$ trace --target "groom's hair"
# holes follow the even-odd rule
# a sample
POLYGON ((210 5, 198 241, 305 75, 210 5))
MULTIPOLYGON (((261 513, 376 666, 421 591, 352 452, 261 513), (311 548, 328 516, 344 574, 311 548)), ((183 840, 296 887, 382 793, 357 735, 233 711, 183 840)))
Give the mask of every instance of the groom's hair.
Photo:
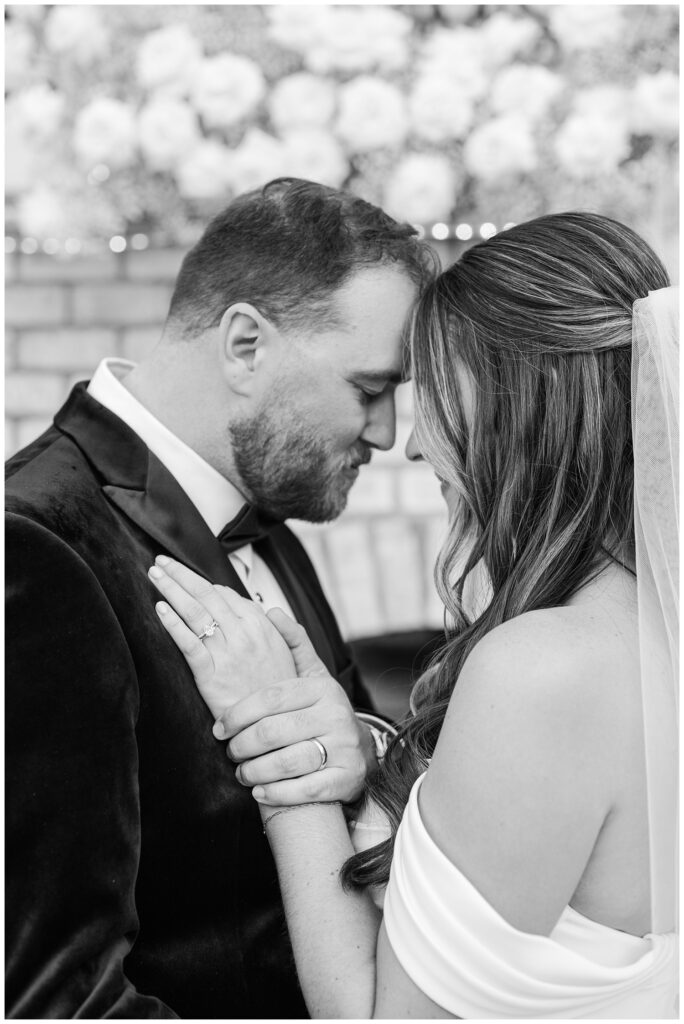
POLYGON ((214 218, 181 264, 166 323, 184 338, 192 338, 217 325, 226 309, 235 302, 249 302, 280 329, 305 329, 317 325, 333 325, 332 296, 358 269, 391 264, 404 271, 420 290, 436 276, 439 264, 431 247, 418 239, 415 227, 396 222, 379 208, 353 194, 301 179, 278 178, 259 189, 240 195, 214 218))

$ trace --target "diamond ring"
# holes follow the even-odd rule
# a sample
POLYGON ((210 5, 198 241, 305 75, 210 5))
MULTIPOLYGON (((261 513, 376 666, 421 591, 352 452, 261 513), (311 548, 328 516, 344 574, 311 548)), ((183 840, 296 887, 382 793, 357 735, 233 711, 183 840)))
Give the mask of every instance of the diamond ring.
POLYGON ((198 639, 203 640, 208 637, 213 636, 219 626, 218 622, 212 619, 212 622, 206 627, 203 630, 198 636, 198 639))

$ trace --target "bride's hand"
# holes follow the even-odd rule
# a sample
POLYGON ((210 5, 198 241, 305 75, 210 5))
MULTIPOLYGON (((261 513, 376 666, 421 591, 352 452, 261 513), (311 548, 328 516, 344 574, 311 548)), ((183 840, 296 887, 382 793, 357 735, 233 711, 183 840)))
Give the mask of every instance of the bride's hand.
POLYGON ((162 556, 150 571, 150 577, 167 601, 156 606, 162 623, 187 660, 202 696, 217 720, 213 731, 217 739, 230 739, 227 754, 239 764, 235 777, 245 786, 262 786, 261 801, 274 804, 300 803, 315 800, 355 800, 361 793, 367 773, 377 768, 374 746, 367 728, 357 718, 342 687, 332 678, 313 648, 305 630, 279 609, 271 609, 266 616, 260 607, 224 587, 213 585, 175 560, 162 556), (197 637, 214 621, 218 624, 214 634, 201 640, 197 637))
POLYGON ((194 676, 199 692, 216 718, 226 709, 262 687, 297 675, 297 670, 289 646, 259 606, 241 597, 229 588, 212 584, 193 571, 166 556, 159 556, 148 575, 166 601, 156 605, 160 620, 184 656, 194 676))

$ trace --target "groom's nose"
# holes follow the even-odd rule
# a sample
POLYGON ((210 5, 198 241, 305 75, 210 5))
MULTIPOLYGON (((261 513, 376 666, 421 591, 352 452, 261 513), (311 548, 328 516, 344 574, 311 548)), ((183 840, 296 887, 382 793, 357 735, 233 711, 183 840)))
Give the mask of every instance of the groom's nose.
POLYGON ((405 449, 406 458, 411 461, 423 461, 423 456, 417 442, 415 429, 413 429, 410 434, 405 449))
POLYGON ((396 435, 396 413, 394 395, 392 391, 388 389, 375 399, 370 410, 365 428, 361 436, 363 441, 372 447, 384 451, 388 450, 393 446, 396 435))

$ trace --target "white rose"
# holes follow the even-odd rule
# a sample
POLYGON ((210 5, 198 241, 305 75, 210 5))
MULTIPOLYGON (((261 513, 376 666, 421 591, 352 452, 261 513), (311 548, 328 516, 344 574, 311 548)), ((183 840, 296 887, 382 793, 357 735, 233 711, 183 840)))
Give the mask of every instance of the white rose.
POLYGON ((187 95, 191 85, 196 69, 202 58, 202 50, 201 45, 189 29, 183 25, 168 25, 147 35, 140 44, 136 57, 137 79, 144 89, 159 90, 178 96, 187 95))
POLYGON ((551 106, 563 89, 564 84, 560 76, 540 65, 514 64, 502 70, 494 79, 490 99, 492 109, 498 114, 517 113, 535 122, 545 116, 551 106))
POLYGON ((215 57, 206 58, 197 66, 192 91, 192 101, 207 126, 222 128, 234 125, 252 113, 266 93, 266 82, 258 65, 248 58, 231 54, 222 54, 215 57))
POLYGON ((51 52, 68 56, 78 64, 84 65, 92 62, 106 53, 109 45, 109 35, 97 7, 93 5, 55 5, 51 9, 45 25, 45 44, 51 52))
POLYGON ((478 127, 471 134, 464 145, 464 161, 471 174, 487 183, 492 183, 509 176, 532 171, 537 167, 537 153, 528 122, 521 117, 514 115, 507 115, 494 118, 478 127))
POLYGON ((11 21, 5 26, 5 91, 12 91, 22 86, 28 78, 32 68, 35 47, 33 33, 22 24, 11 21))
POLYGON ((282 47, 303 54, 318 42, 319 33, 325 33, 325 22, 329 20, 330 11, 327 7, 288 5, 269 5, 265 8, 269 23, 268 33, 271 39, 282 47))
POLYGON ((299 129, 285 135, 283 139, 284 151, 282 173, 290 176, 312 180, 338 189, 348 176, 350 168, 346 157, 342 149, 334 138, 326 132, 315 129, 299 129))
POLYGON ((329 124, 335 112, 336 100, 335 85, 330 80, 305 72, 301 72, 284 77, 276 83, 268 99, 268 106, 271 120, 278 131, 285 132, 296 128, 311 127, 323 127, 329 124))
POLYGON ((383 71, 396 70, 405 67, 408 59, 409 38, 413 26, 411 20, 397 9, 369 6, 346 7, 341 6, 330 6, 328 19, 317 20, 315 37, 305 49, 304 55, 307 66, 317 72, 326 73, 331 71, 360 72, 378 68, 383 71))
POLYGON ((6 106, 6 118, 15 118, 26 136, 36 142, 41 143, 51 139, 58 131, 62 123, 66 102, 64 95, 43 84, 37 84, 10 97, 6 106))
POLYGON ((196 114, 186 102, 168 97, 160 96, 146 105, 140 112, 138 118, 138 137, 140 148, 150 169, 161 171, 172 169, 199 142, 200 136, 199 127, 196 114))
POLYGON ((595 115, 574 114, 567 119, 558 132, 554 144, 554 150, 563 168, 574 178, 590 178, 599 175, 608 175, 614 172, 621 161, 629 155, 630 147, 628 132, 624 121, 595 115))
POLYGON ((230 186, 230 172, 232 161, 232 154, 226 147, 215 140, 201 140, 192 150, 189 156, 178 164, 174 172, 180 194, 189 199, 214 199, 228 193, 230 186))
POLYGON ((365 11, 365 22, 364 29, 373 41, 373 61, 381 71, 398 71, 407 68, 410 52, 410 45, 414 30, 414 24, 411 18, 395 7, 372 6, 354 8, 365 11))
POLYGON ((453 165, 442 154, 410 154, 401 159, 388 181, 383 200, 383 207, 396 219, 418 224, 448 219, 457 201, 458 176, 453 165))
POLYGON ((632 93, 632 127, 636 133, 657 136, 676 140, 679 130, 679 80, 677 75, 670 71, 664 69, 652 74, 643 74, 637 80, 632 93))
POLYGON ((585 49, 596 49, 615 43, 619 43, 623 27, 623 8, 619 5, 594 4, 581 6, 559 5, 550 5, 546 8, 553 33, 563 48, 569 51, 585 49))
POLYGON ((65 204, 64 197, 58 190, 40 184, 20 198, 17 205, 17 219, 19 230, 23 235, 39 238, 54 237, 63 238, 71 234, 71 224, 65 204))
POLYGON ((229 175, 229 181, 234 193, 241 193, 262 186, 272 179, 283 175, 285 160, 285 152, 282 143, 259 129, 254 128, 248 131, 240 144, 232 153, 229 175))
POLYGON ((482 98, 489 89, 490 77, 486 67, 486 58, 482 36, 476 28, 460 27, 454 29, 439 27, 428 34, 420 47, 417 64, 418 73, 426 77, 442 77, 451 83, 461 96, 475 101, 482 98))
POLYGON ((118 100, 102 97, 93 100, 77 114, 73 139, 75 152, 82 163, 87 166, 103 163, 116 168, 130 165, 135 157, 135 148, 137 133, 133 111, 124 103, 118 100))
POLYGON ((473 103, 470 98, 459 93, 451 82, 442 75, 423 75, 417 80, 409 97, 409 108, 413 133, 419 137, 435 143, 440 143, 452 139, 462 139, 472 124, 474 113, 473 103))
POLYGON ((537 22, 525 16, 515 16, 506 11, 499 11, 486 18, 482 23, 480 30, 486 61, 490 66, 500 67, 530 50, 540 38, 541 29, 537 22))
POLYGON ((367 76, 360 76, 340 88, 340 111, 335 130, 352 152, 360 153, 383 147, 400 146, 405 139, 409 128, 405 99, 398 88, 380 79, 367 76))

